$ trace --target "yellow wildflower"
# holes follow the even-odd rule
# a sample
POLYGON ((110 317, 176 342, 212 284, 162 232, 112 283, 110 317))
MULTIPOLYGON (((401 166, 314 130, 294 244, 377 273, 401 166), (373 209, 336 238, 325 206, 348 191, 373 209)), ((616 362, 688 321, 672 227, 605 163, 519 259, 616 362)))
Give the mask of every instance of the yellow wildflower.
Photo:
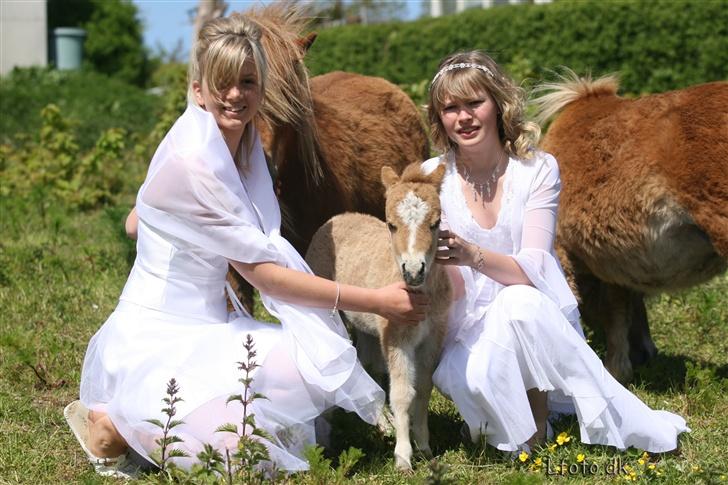
POLYGON ((522 451, 521 452, 518 456, 518 459, 522 462, 524 462, 528 460, 529 456, 528 452, 522 451))
POLYGON ((639 458, 638 461, 638 462, 640 465, 644 465, 645 464, 645 460, 643 458, 639 458))
POLYGON ((542 464, 542 459, 539 457, 538 457, 534 460, 534 464, 538 466, 541 466, 542 464))
POLYGON ((648 466, 648 467, 650 470, 654 470, 656 467, 657 466, 653 463, 650 463, 648 466))
POLYGON ((578 463, 582 463, 585 459, 585 455, 581 453, 579 453, 576 458, 576 460, 578 463))
POLYGON ((642 453, 641 459, 645 461, 649 461, 650 456, 649 455, 646 451, 642 453))
POLYGON ((553 443, 548 445, 548 450, 549 452, 553 452, 556 449, 557 445, 558 444, 553 443))
POLYGON ((557 436, 556 441, 559 445, 564 445, 564 444, 569 442, 571 438, 568 434, 567 432, 562 432, 557 436))

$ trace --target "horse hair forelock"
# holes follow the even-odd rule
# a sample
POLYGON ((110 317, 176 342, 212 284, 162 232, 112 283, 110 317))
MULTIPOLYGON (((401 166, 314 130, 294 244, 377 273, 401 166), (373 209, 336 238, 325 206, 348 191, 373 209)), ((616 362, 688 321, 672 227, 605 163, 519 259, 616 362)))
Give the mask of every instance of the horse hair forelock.
MULTIPOLYGON (((288 124, 298 135, 300 160, 306 171, 307 179, 315 185, 321 181, 323 174, 318 156, 318 139, 315 127, 312 95, 310 89, 308 72, 302 61, 305 53, 298 42, 308 22, 308 18, 301 7, 289 2, 274 3, 262 8, 256 7, 246 11, 246 15, 260 26, 262 32, 261 41, 268 65, 268 76, 264 103, 261 107, 261 115, 274 130, 288 124)), ((280 160, 276 160, 274 155, 274 165, 279 166, 280 160)))
POLYGON ((583 98, 593 96, 615 96, 619 87, 619 80, 617 74, 609 74, 593 80, 590 73, 581 78, 571 69, 564 67, 564 74, 558 74, 559 81, 550 83, 544 83, 534 88, 532 93, 546 93, 537 95, 530 103, 537 108, 536 121, 542 125, 569 104, 583 98))

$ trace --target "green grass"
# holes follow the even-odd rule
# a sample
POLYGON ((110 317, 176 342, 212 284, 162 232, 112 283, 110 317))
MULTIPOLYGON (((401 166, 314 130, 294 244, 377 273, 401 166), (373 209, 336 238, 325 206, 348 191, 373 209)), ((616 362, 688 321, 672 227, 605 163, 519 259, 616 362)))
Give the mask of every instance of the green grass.
MULTIPOLYGON (((7 198, 0 201, 0 309, 0 483, 117 483, 95 475, 62 418, 63 406, 78 396, 79 374, 87 342, 114 308, 134 258, 134 245, 124 237, 123 219, 133 199, 130 193, 121 205, 83 213, 72 213, 59 206, 31 204, 7 198)), ((459 437, 460 419, 453 405, 439 394, 432 400, 430 419, 433 449, 440 463, 447 465, 447 477, 458 483, 504 483, 527 484, 566 479, 546 474, 546 458, 553 472, 561 461, 575 465, 578 453, 586 455, 587 464, 595 463, 601 472, 595 476, 577 474, 569 477, 570 483, 602 483, 617 478, 603 473, 605 465, 616 458, 640 471, 638 480, 666 483, 719 483, 726 471, 725 450, 728 421, 728 274, 680 294, 655 297, 648 302, 652 333, 661 353, 647 365, 638 369, 631 389, 650 406, 675 411, 687 418, 693 433, 681 436, 679 452, 653 457, 661 476, 644 474, 639 451, 618 452, 605 447, 580 445, 575 438, 552 451, 543 449, 524 463, 510 461, 492 449, 463 444, 459 437), (528 470, 536 456, 543 460, 539 471, 528 470)), ((351 415, 336 414, 332 438, 335 451, 357 446, 367 454, 355 468, 352 483, 423 483, 431 473, 426 461, 417 461, 413 475, 402 475, 394 470, 392 458, 394 442, 351 415)), ((573 420, 565 420, 557 429, 578 436, 578 428, 573 420)), ((304 473, 288 479, 295 483, 316 483, 316 477, 304 473)), ((144 477, 139 483, 154 482, 156 477, 144 477)))

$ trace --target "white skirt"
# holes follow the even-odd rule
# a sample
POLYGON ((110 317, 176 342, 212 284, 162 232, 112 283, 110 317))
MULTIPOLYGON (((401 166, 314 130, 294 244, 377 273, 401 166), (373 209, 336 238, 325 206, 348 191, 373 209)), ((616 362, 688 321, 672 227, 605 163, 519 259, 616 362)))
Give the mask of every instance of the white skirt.
POLYGON ((305 382, 295 364, 280 325, 259 322, 247 317, 236 318, 228 322, 214 323, 167 314, 122 301, 115 311, 90 341, 82 370, 80 399, 87 408, 107 413, 130 447, 147 459, 159 447, 155 442, 162 430, 144 420, 155 419, 166 422, 162 409, 168 381, 174 377, 179 385, 176 419, 185 421, 170 432, 184 439, 183 443, 174 446, 187 452, 190 458, 173 459, 177 465, 188 468, 197 461, 195 456, 207 442, 222 451, 226 448, 234 450, 237 444, 236 435, 214 431, 222 424, 233 423, 239 427, 243 417, 242 405, 237 400, 225 405, 229 395, 244 393, 238 362, 246 362, 248 356, 242 344, 250 333, 254 339, 256 355, 254 359, 261 366, 253 372, 253 390, 268 398, 255 400, 249 413, 254 413, 257 426, 267 431, 273 439, 265 442, 276 468, 291 471, 308 469, 308 465, 303 457, 303 448, 315 443, 314 419, 334 404, 356 413, 374 424, 380 411, 383 397, 379 388, 372 386, 369 376, 357 365, 346 383, 351 395, 342 388, 329 392, 305 382))
POLYGON ((468 322, 460 304, 451 311, 451 328, 440 363, 434 376, 436 386, 453 400, 470 429, 474 440, 482 433, 488 443, 504 451, 515 451, 537 431, 525 391, 534 388, 549 392, 549 408, 560 413, 572 408, 578 417, 582 443, 614 446, 620 449, 633 447, 651 452, 664 452, 677 448, 677 435, 689 430, 683 418, 670 412, 651 409, 615 380, 604 367, 598 357, 564 316, 555 303, 538 290, 530 286, 514 285, 500 291, 480 321, 468 322))

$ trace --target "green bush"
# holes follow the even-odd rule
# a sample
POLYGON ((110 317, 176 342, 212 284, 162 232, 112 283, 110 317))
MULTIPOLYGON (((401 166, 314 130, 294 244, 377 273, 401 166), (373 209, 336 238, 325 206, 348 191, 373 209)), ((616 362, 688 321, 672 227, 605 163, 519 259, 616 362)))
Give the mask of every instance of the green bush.
POLYGON ((16 69, 0 80, 0 143, 9 143, 16 133, 34 133, 41 127, 38 114, 42 108, 51 103, 56 104, 64 115, 77 121, 73 131, 81 149, 91 149, 102 132, 112 128, 121 128, 130 133, 147 133, 156 123, 164 100, 117 79, 93 72, 81 71, 61 71, 39 68, 16 69))
POLYGON ((125 166, 126 140, 126 131, 114 127, 102 133, 93 149, 83 152, 77 143, 70 122, 62 116, 58 106, 50 104, 41 111, 42 125, 37 135, 22 134, 17 136, 14 144, 0 144, 0 197, 17 197, 32 200, 42 205, 57 202, 69 207, 83 209, 96 207, 101 203, 113 201, 113 197, 124 190, 128 170, 125 166))
POLYGON ((567 66, 579 73, 590 71, 597 75, 619 71, 623 90, 633 93, 660 92, 703 82, 728 79, 728 1, 666 0, 614 1, 591 0, 566 0, 544 5, 517 5, 471 10, 455 15, 406 23, 397 22, 370 26, 345 26, 323 30, 307 56, 307 64, 314 75, 334 70, 345 70, 384 77, 397 84, 413 84, 432 77, 439 59, 455 51, 479 48, 491 53, 500 64, 515 68, 514 76, 530 75, 543 76, 546 70, 567 66))

